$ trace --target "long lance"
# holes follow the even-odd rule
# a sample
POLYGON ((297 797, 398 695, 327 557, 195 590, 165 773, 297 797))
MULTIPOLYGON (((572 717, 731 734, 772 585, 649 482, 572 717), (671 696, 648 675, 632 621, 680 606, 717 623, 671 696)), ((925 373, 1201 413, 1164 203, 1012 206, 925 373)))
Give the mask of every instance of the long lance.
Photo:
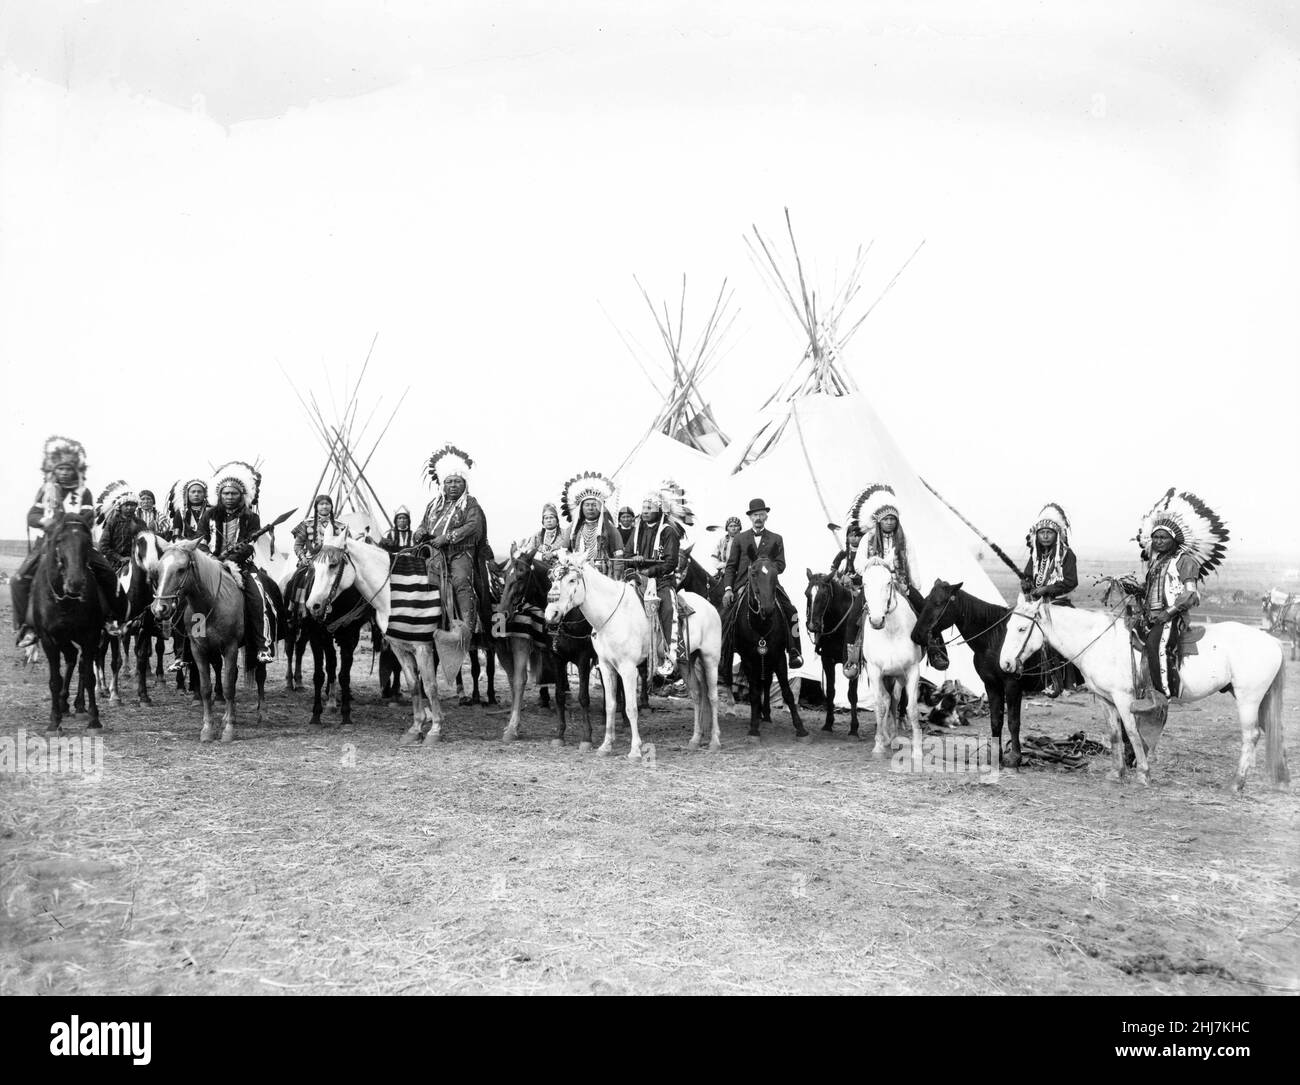
POLYGON ((925 479, 919 479, 931 493, 981 539, 1003 562, 1018 578, 1023 575, 1023 571, 1007 553, 981 531, 968 519, 931 486, 925 479))

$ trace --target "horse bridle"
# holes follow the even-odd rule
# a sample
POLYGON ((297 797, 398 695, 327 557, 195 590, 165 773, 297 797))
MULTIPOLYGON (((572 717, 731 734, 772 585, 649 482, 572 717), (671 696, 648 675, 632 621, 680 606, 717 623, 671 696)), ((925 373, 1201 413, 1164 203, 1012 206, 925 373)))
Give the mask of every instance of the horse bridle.
MULTIPOLYGON (((889 593, 883 615, 881 616, 882 621, 897 608, 897 601, 898 595, 896 582, 891 574, 889 585, 889 593)), ((863 616, 868 622, 873 618, 864 592, 863 599, 863 616)))
POLYGON ((79 602, 84 599, 84 595, 76 595, 60 590, 64 582, 66 570, 62 556, 58 551, 57 542, 65 530, 70 527, 88 531, 84 524, 79 520, 66 520, 51 534, 49 546, 54 556, 54 561, 59 587, 55 587, 55 576, 49 577, 49 584, 51 593, 58 602, 79 602))
MULTIPOLYGON (((617 612, 626 594, 628 583, 625 579, 622 584, 622 590, 619 597, 609 615, 601 623, 599 627, 593 626, 591 636, 593 637, 605 627, 617 612)), ((553 581, 552 587, 548 594, 548 604, 559 601, 558 588, 553 581)), ((574 567, 572 570, 586 592, 585 574, 581 568, 574 567)), ((560 577, 567 575, 567 571, 560 577)))
MULTIPOLYGON (((853 611, 855 603, 855 596, 851 591, 849 604, 845 612, 837 622, 828 630, 813 631, 811 627, 811 620, 808 627, 810 634, 818 641, 833 634, 846 624, 853 611)), ((833 599, 835 584, 832 580, 825 586, 829 597, 833 599)), ((827 608, 830 605, 828 601, 827 608)))

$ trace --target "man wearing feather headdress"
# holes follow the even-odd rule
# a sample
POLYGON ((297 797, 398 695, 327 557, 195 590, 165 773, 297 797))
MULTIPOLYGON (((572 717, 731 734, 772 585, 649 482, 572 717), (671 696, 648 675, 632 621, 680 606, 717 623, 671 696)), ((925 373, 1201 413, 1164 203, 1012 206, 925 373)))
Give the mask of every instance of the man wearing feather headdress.
MULTIPOLYGON (((28 527, 45 531, 60 512, 80 516, 88 526, 93 525, 95 514, 94 498, 84 480, 87 468, 85 449, 80 442, 61 436, 52 436, 44 443, 42 468, 45 480, 26 516, 28 527)), ((13 618, 18 634, 18 646, 25 649, 37 641, 28 621, 31 584, 43 552, 41 544, 43 536, 38 536, 35 543, 17 570, 11 583, 13 618)), ((91 549, 88 561, 91 572, 100 588, 109 613, 115 619, 109 624, 112 630, 122 616, 117 605, 117 585, 112 567, 97 549, 91 549)))
POLYGON ((561 511, 568 524, 562 535, 561 548, 575 553, 582 552, 601 571, 608 574, 610 559, 622 559, 626 551, 619 532, 607 509, 607 505, 614 498, 615 488, 611 480, 596 472, 583 472, 567 481, 561 493, 561 511))
POLYGON ((647 492, 643 499, 641 513, 635 520, 629 539, 629 552, 624 560, 626 569, 654 580, 658 599, 658 615, 663 634, 664 656, 658 667, 660 677, 669 677, 677 667, 677 641, 674 618, 676 607, 675 593, 681 541, 693 519, 681 486, 670 480, 647 492))
MULTIPOLYGON (((859 494, 851 508, 850 523, 857 523, 862 537, 858 552, 865 546, 867 559, 878 558, 891 567, 896 587, 906 596, 916 615, 920 614, 925 601, 915 584, 915 576, 899 511, 901 502, 892 487, 886 484, 873 484, 859 494)), ((938 671, 946 670, 949 664, 948 655, 941 634, 936 633, 925 646, 929 665, 938 671)), ((859 571, 862 567, 862 562, 854 563, 859 571)))
MULTIPOLYGON (((1059 504, 1048 503, 1039 513, 1025 539, 1031 554, 1021 577, 1021 590, 1027 599, 1046 599, 1055 605, 1074 606, 1067 596, 1078 586, 1077 559, 1069 543, 1070 521, 1059 504)), ((1046 646, 1050 687, 1046 692, 1048 697, 1057 698, 1067 689, 1082 683, 1075 665, 1066 662, 1055 650, 1046 646)))
POLYGON ((130 562, 132 548, 137 534, 145 528, 145 523, 138 515, 139 497, 123 479, 109 484, 101 494, 97 503, 99 515, 102 519, 102 529, 99 542, 99 549, 117 572, 130 562))
POLYGON ((1167 704, 1169 697, 1177 697, 1179 686, 1177 664, 1169 648, 1178 646, 1181 631, 1186 627, 1191 608, 1199 603, 1198 582, 1222 562, 1229 534, 1221 519, 1195 495, 1169 489, 1145 517, 1137 535, 1146 576, 1141 591, 1142 615, 1147 626, 1145 643, 1152 687, 1148 695, 1132 703, 1134 711, 1147 712, 1167 704))
POLYGON ((442 552, 459 614, 471 636, 477 629, 479 599, 487 598, 486 550, 487 528, 485 514, 479 503, 468 491, 468 483, 473 466, 470 456, 451 444, 447 444, 430 456, 426 466, 427 478, 441 491, 428 505, 415 538, 417 544, 425 543, 442 552))
POLYGON ((232 461, 216 471, 210 488, 218 496, 218 503, 211 513, 209 547, 213 556, 235 568, 239 573, 244 594, 246 635, 258 662, 272 662, 275 638, 271 628, 271 609, 266 599, 254 561, 254 551, 250 538, 262 527, 257 509, 261 478, 260 472, 244 461, 232 461))
POLYGON ((212 508, 209 502, 208 483, 206 479, 192 478, 188 480, 176 480, 169 493, 168 504, 171 515, 171 538, 178 540, 199 539, 206 545, 211 532, 210 520, 212 508))

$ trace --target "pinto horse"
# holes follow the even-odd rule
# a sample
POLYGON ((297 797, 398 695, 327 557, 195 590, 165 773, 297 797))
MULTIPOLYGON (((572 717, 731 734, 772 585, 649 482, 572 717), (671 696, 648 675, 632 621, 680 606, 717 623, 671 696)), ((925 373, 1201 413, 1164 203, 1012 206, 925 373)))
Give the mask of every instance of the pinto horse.
MULTIPOLYGON (((615 581, 587 562, 586 555, 559 551, 551 573, 552 585, 544 618, 554 623, 577 607, 592 626, 591 641, 602 673, 607 731, 598 753, 607 755, 613 749, 616 699, 612 694, 617 677, 622 679, 625 690, 634 691, 638 665, 650 658, 651 629, 638 593, 625 581, 615 581)), ((687 680, 694 712, 694 730, 689 746, 697 749, 701 743, 703 718, 709 712, 712 724, 711 749, 721 748, 717 693, 717 672, 721 647, 721 623, 717 611, 705 598, 691 593, 682 593, 693 612, 686 620, 686 641, 688 648, 687 680)), ((634 696, 626 698, 631 737, 630 760, 639 760, 643 754, 634 696)))
MULTIPOLYGON (((806 626, 813 640, 816 652, 822 659, 826 716, 822 731, 833 732, 835 705, 835 667, 847 662, 850 646, 856 642, 862 610, 862 599, 841 580, 824 573, 815 573, 806 568, 808 583, 806 590, 806 626)), ((848 696, 851 708, 850 737, 857 737, 859 730, 858 707, 858 673, 848 679, 848 696)))
POLYGON ((734 600, 732 610, 734 649, 740 656, 748 687, 751 713, 749 739, 756 740, 760 735, 761 702, 775 674, 785 703, 790 712, 797 741, 810 737, 803 725, 789 681, 787 648, 790 642, 790 631, 783 613, 777 602, 777 571, 765 558, 751 560, 745 582, 734 600))
MULTIPOLYGON (((511 644, 509 673, 513 710, 502 741, 517 739, 530 654, 528 647, 535 639, 526 616, 531 614, 539 621, 547 606, 550 587, 548 565, 536 560, 534 547, 517 548, 513 546, 505 569, 505 579, 497 611, 511 644)), ((574 610, 559 619, 539 662, 550 663, 554 670, 556 693, 557 727, 551 742, 553 746, 564 746, 569 696, 568 665, 574 664, 579 672, 578 702, 583 714, 583 737, 579 744, 579 751, 591 749, 590 676, 597 659, 591 640, 591 625, 579 610, 574 610)))
POLYGON ((92 547, 91 530, 79 516, 57 512, 46 530, 43 552, 32 580, 32 606, 33 628, 46 655, 50 673, 51 710, 47 732, 59 731, 63 714, 68 713, 68 698, 75 669, 88 699, 89 729, 101 728, 93 663, 106 616, 99 590, 88 566, 92 547))
POLYGON ((1022 694, 1039 692, 1045 688, 1048 675, 1048 659, 1042 652, 1029 657, 1024 668, 1011 672, 1002 670, 1000 658, 1006 632, 1006 622, 1011 612, 1008 608, 987 602, 963 590, 961 582, 950 584, 937 578, 926 598, 912 635, 915 643, 923 646, 935 635, 955 626, 963 640, 973 651, 975 669, 984 685, 988 700, 993 751, 1000 763, 1013 768, 1020 765, 1022 756, 1020 740, 1022 694), (1009 731, 1010 745, 1005 754, 1001 751, 1004 717, 1009 731))
MULTIPOLYGON (((369 625, 373 612, 354 586, 332 596, 329 603, 318 610, 307 607, 300 616, 295 609, 296 625, 289 625, 298 643, 304 640, 310 645, 313 661, 313 703, 309 726, 322 726, 322 688, 328 678, 327 696, 332 694, 337 680, 340 726, 346 728, 352 725, 351 668, 362 630, 369 625)), ((308 597, 323 563, 318 559, 296 570, 291 578, 288 593, 292 599, 299 591, 308 597)))
MULTIPOLYGON (((1131 704, 1137 699, 1140 661, 1132 646, 1130 632, 1122 611, 1113 615, 1050 605, 1046 600, 1027 601, 1021 594, 1009 618, 999 664, 1010 674, 1046 642, 1079 667, 1087 686, 1107 707, 1113 766, 1106 778, 1120 781, 1125 770, 1121 723, 1132 748, 1140 783, 1150 784, 1148 751, 1131 704)), ((1262 733, 1266 736, 1266 774, 1273 785, 1283 788, 1289 781, 1283 734, 1283 695, 1285 672, 1281 643, 1264 631, 1232 621, 1207 626, 1197 645, 1197 653, 1185 657, 1179 670, 1180 691, 1170 702, 1199 700, 1218 692, 1228 693, 1236 699, 1241 737, 1240 757, 1230 788, 1240 791, 1254 762, 1255 747, 1262 733)), ((1154 735, 1149 751, 1154 756, 1154 735)))

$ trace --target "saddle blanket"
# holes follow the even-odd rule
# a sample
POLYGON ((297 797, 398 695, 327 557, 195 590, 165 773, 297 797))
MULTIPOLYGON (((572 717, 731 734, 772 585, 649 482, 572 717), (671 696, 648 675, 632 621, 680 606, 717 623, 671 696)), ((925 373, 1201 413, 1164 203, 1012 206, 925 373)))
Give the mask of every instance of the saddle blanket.
POLYGON ((399 554, 394 560, 391 576, 391 605, 387 634, 390 639, 428 642, 433 640, 434 632, 439 628, 442 611, 439 590, 430 584, 425 562, 415 554, 399 554))
POLYGON ((543 608, 530 604, 522 603, 506 624, 506 635, 528 635, 533 643, 540 647, 548 647, 548 641, 543 608))

